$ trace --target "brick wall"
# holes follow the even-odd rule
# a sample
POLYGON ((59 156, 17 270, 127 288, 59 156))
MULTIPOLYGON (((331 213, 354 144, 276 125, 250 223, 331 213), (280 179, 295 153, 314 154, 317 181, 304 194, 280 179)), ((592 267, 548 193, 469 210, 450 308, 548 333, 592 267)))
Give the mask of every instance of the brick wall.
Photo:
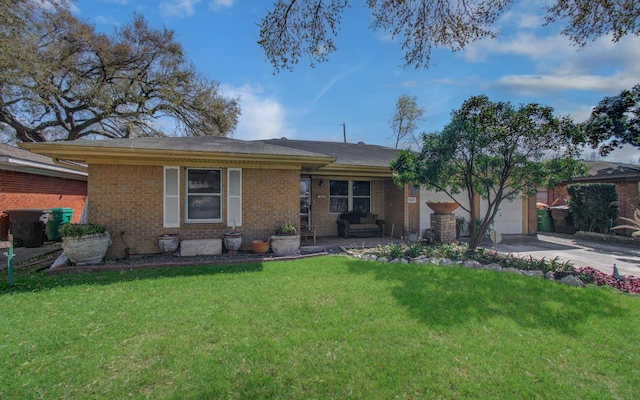
POLYGON ((431 228, 435 234, 435 239, 437 242, 448 243, 454 242, 456 238, 455 214, 431 214, 431 228))
MULTIPOLYGON (((179 233, 182 239, 222 238, 224 232, 229 230, 227 223, 184 223, 185 168, 181 168, 180 176, 181 188, 181 228, 163 228, 163 166, 91 165, 89 171, 91 178, 89 186, 89 220, 105 225, 112 235, 113 243, 106 257, 117 258, 124 258, 126 245, 130 248, 130 254, 146 254, 160 252, 157 242, 157 236, 169 233, 179 233)), ((299 215, 299 171, 295 170, 244 169, 242 186, 243 192, 243 225, 236 228, 243 233, 242 251, 249 249, 251 240, 266 239, 272 234, 276 224, 284 222, 298 223, 299 215)), ((223 219, 226 219, 226 199, 223 195, 223 219)), ((226 188, 226 169, 223 169, 223 188, 226 188)))
MULTIPOLYGON (((74 209, 72 222, 78 222, 87 198, 87 182, 83 181, 24 173, 14 171, 0 170, 0 211, 13 209, 28 208, 36 208, 47 209, 55 207, 68 207, 74 209)), ((5 240, 8 227, 8 220, 5 214, 0 220, 1 238, 5 240)))

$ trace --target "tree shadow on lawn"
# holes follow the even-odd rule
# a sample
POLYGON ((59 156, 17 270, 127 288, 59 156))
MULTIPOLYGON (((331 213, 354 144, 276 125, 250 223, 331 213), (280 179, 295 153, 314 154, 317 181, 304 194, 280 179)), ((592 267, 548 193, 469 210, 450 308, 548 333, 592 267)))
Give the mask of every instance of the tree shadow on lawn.
POLYGON ((103 285, 148 279, 201 276, 228 273, 260 272, 263 268, 263 262, 247 263, 213 264, 201 265, 147 268, 78 273, 69 273, 48 275, 43 271, 32 273, 23 273, 19 271, 14 276, 14 286, 9 287, 7 280, 7 271, 0 272, 0 296, 14 293, 43 291, 61 287, 81 285, 103 285))
POLYGON ((539 278, 486 270, 469 269, 461 267, 443 267, 414 264, 393 264, 351 260, 349 267, 350 272, 360 274, 374 273, 376 278, 399 283, 390 292, 400 304, 407 308, 411 315, 430 326, 447 326, 462 325, 469 321, 487 322, 496 317, 508 318, 524 328, 546 328, 555 330, 563 334, 574 335, 578 333, 577 327, 593 316, 600 318, 617 318, 626 314, 625 309, 611 302, 611 293, 601 290, 592 290, 567 286, 539 278))

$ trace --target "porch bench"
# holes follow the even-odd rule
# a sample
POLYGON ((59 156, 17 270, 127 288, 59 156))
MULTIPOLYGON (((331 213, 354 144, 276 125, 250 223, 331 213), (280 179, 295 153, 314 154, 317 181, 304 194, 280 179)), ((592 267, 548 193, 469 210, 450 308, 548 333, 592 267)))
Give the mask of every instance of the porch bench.
POLYGON ((376 236, 383 237, 385 220, 377 219, 377 214, 367 213, 353 210, 346 213, 341 214, 337 220, 338 228, 338 235, 348 239, 349 236, 360 237, 367 237, 376 236))

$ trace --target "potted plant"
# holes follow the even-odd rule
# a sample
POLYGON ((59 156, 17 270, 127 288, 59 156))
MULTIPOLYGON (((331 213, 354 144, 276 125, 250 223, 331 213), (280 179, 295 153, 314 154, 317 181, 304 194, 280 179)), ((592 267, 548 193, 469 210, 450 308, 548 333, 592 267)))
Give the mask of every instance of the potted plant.
POLYGON ((285 223, 280 225, 276 226, 275 230, 275 234, 281 236, 286 236, 295 235, 297 234, 297 230, 296 226, 292 223, 285 223))
POLYGON ((234 219, 231 231, 224 232, 224 237, 223 239, 226 249, 227 247, 228 253, 236 254, 241 245, 242 241, 242 233, 236 231, 235 219, 234 219))
POLYGON ((296 234, 298 231, 296 225, 292 223, 283 223, 275 227, 275 235, 271 237, 271 247, 272 251, 275 256, 280 256, 296 254, 299 252, 300 242, 300 236, 296 234))
POLYGON ((112 243, 109 233, 105 230, 104 226, 94 223, 89 222, 87 223, 66 223, 59 226, 59 233, 62 239, 62 247, 72 263, 79 264, 94 264, 101 263, 105 255, 108 248, 112 243))

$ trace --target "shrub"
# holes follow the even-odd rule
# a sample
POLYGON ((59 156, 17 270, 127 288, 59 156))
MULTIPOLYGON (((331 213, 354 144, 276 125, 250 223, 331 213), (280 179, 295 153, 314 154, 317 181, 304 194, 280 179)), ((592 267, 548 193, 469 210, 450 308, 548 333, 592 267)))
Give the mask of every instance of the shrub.
POLYGON ((75 237, 79 238, 85 235, 100 234, 105 232, 104 226, 94 223, 66 223, 59 226, 59 233, 61 237, 75 237))
POLYGON ((569 202, 571 208, 570 212, 576 229, 591 232, 608 233, 612 223, 618 218, 617 194, 615 188, 615 184, 607 183, 597 183, 595 184, 575 184, 567 186, 567 191, 570 197, 569 202))

